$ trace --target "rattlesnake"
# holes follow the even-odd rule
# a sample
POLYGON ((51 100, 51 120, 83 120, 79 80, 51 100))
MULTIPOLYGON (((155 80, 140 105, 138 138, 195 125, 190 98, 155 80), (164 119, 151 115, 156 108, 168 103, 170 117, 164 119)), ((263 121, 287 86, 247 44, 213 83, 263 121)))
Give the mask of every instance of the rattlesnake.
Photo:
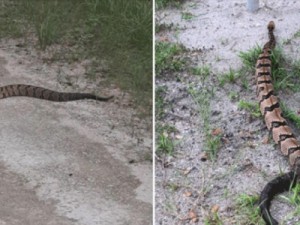
POLYGON ((290 165, 292 169, 291 172, 281 175, 270 182, 266 185, 261 193, 259 203, 261 214, 267 225, 278 225, 278 222, 274 219, 270 213, 270 208, 271 202, 274 196, 282 192, 289 190, 289 188, 295 185, 297 178, 300 174, 300 146, 293 134, 291 128, 289 128, 285 119, 283 118, 278 97, 274 95, 274 88, 272 83, 271 64, 271 53, 275 46, 276 42, 273 31, 274 31, 275 25, 273 21, 269 21, 268 27, 269 41, 264 45, 262 54, 260 54, 256 64, 256 70, 255 74, 256 78, 257 92, 260 110, 264 118, 268 130, 271 131, 275 143, 280 145, 280 148, 283 155, 288 156, 290 165))
POLYGON ((20 96, 30 97, 42 99, 51 101, 55 101, 60 102, 77 100, 84 99, 92 99, 102 101, 107 101, 112 98, 114 97, 112 96, 106 97, 102 97, 87 93, 75 93, 59 92, 44 88, 30 85, 20 84, 11 84, 13 85, 9 85, 0 87, 0 99, 9 97, 20 96))

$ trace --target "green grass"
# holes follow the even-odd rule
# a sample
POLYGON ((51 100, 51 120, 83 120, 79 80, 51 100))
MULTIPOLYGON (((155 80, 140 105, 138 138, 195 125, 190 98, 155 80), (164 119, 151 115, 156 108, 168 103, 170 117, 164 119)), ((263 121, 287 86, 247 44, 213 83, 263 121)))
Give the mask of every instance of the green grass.
POLYGON ((195 17, 192 13, 188 12, 182 12, 181 14, 181 18, 184 20, 191 20, 195 17))
POLYGON ((259 110, 259 105, 256 103, 247 102, 243 100, 240 100, 238 104, 238 108, 241 109, 243 109, 250 112, 251 115, 255 117, 260 117, 261 115, 260 108, 259 110))
POLYGON ((210 160, 215 160, 217 156, 218 150, 220 149, 221 143, 221 134, 217 135, 213 135, 212 132, 214 128, 211 125, 210 119, 211 115, 210 102, 211 99, 214 95, 214 90, 213 88, 205 87, 200 92, 198 88, 191 86, 190 86, 188 90, 188 91, 193 98, 195 103, 198 105, 198 109, 201 116, 203 123, 201 130, 202 129, 205 135, 204 145, 204 149, 203 149, 209 156, 210 160))
MULTIPOLYGON (((65 60, 70 61, 88 59, 92 59, 95 72, 104 59, 108 67, 107 75, 109 82, 112 82, 124 90, 130 92, 136 101, 136 105, 141 105, 150 115, 152 111, 152 1, 128 0, 87 0, 83 1, 63 0, 21 0, 3 0, 1 3, 0 16, 0 36, 7 38, 23 37, 25 41, 33 36, 37 37, 36 47, 42 50, 46 49, 51 45, 56 44, 60 45, 54 58, 56 60, 65 60)), ((99 72, 96 76, 100 76, 99 72)))
POLYGON ((288 119, 289 120, 299 129, 300 129, 300 117, 286 106, 283 102, 280 102, 281 110, 282 108, 284 118, 288 119))
POLYGON ((156 135, 157 133, 156 142, 156 153, 159 154, 163 154, 172 155, 174 154, 174 150, 175 144, 171 137, 169 136, 173 133, 177 131, 176 130, 174 127, 167 125, 161 125, 158 123, 156 123, 156 135))
POLYGON ((261 49, 258 45, 251 49, 246 52, 241 52, 240 51, 239 56, 243 63, 243 65, 249 73, 254 73, 255 69, 256 62, 260 53, 262 52, 262 47, 261 49))
POLYGON ((155 3, 157 9, 159 9, 169 6, 173 6, 178 7, 186 0, 156 0, 155 3))
POLYGON ((167 90, 166 91, 166 87, 156 87, 155 92, 155 119, 157 120, 161 120, 164 115, 164 107, 166 103, 164 100, 164 96, 167 90))
POLYGON ((231 68, 230 68, 229 72, 225 73, 221 76, 218 78, 221 86, 224 86, 226 82, 227 83, 235 83, 238 78, 240 77, 240 75, 239 71, 236 71, 231 68))
POLYGON ((260 215, 259 207, 257 205, 259 198, 259 196, 253 196, 245 194, 242 194, 238 196, 236 200, 236 213, 242 217, 240 222, 243 221, 242 225, 243 224, 247 225, 258 224, 265 224, 263 221, 263 220, 260 215))
POLYGON ((300 36, 300 30, 298 31, 294 34, 294 38, 299 38, 300 36))
POLYGON ((205 218, 204 223, 206 225, 223 225, 223 223, 221 219, 221 218, 217 212, 210 212, 210 214, 205 218))
POLYGON ((155 45, 156 52, 155 63, 155 67, 156 75, 161 75, 162 72, 167 70, 170 71, 178 71, 183 69, 186 63, 183 59, 180 58, 180 53, 184 52, 185 48, 182 46, 178 44, 169 43, 165 42, 157 42, 155 45))
POLYGON ((205 79, 209 76, 211 72, 210 68, 206 65, 205 65, 201 67, 195 67, 191 68, 191 72, 193 75, 197 75, 203 77, 205 79))

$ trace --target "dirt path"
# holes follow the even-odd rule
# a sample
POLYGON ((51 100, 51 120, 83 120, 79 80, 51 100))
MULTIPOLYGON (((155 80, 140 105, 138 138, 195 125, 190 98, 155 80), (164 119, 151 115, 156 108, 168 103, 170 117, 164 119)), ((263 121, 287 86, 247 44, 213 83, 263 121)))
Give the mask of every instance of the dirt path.
MULTIPOLYGON (((265 145, 264 141, 268 134, 262 119, 253 117, 247 111, 238 109, 238 100, 256 102, 255 89, 252 77, 246 79, 250 87, 246 91, 242 86, 241 80, 221 87, 218 78, 230 69, 241 69, 242 63, 238 55, 240 51, 246 51, 252 48, 257 44, 261 46, 268 40, 266 26, 270 20, 274 20, 276 25, 275 35, 279 46, 283 49, 287 57, 295 60, 300 59, 300 38, 293 35, 300 30, 300 18, 299 13, 300 1, 262 1, 258 13, 251 14, 246 11, 246 1, 207 0, 209 1, 188 1, 179 9, 166 9, 158 11, 156 17, 156 24, 164 25, 166 29, 157 34, 156 40, 179 43, 193 51, 186 53, 183 58, 188 58, 192 66, 208 66, 211 72, 206 81, 202 82, 200 78, 191 74, 189 70, 165 74, 156 80, 156 88, 161 88, 166 91, 163 95, 165 103, 164 116, 161 123, 175 128, 176 132, 169 134, 174 139, 175 145, 174 155, 166 155, 156 158, 156 224, 160 225, 173 224, 220 224, 228 225, 237 224, 264 224, 256 220, 250 222, 251 213, 237 203, 241 195, 257 196, 267 182, 282 172, 288 171, 289 167, 286 158, 281 156, 278 148, 272 142, 265 145), (222 135, 221 145, 215 161, 201 160, 205 146, 205 138, 203 119, 200 111, 204 104, 197 104, 191 94, 191 89, 200 93, 212 93, 209 100, 210 116, 210 125, 213 131, 219 129, 222 135)), ((275 217, 283 224, 298 224, 300 220, 299 216, 292 215, 294 207, 281 201, 276 201, 272 208, 275 217)), ((279 93, 281 100, 297 113, 300 108, 299 93, 291 93, 287 89, 279 93)), ((295 131, 298 138, 300 132, 295 131)))
POLYGON ((85 100, 63 103, 57 103, 23 97, 2 99, 0 113, 1 126, 0 131, 0 172, 1 176, 0 195, 0 224, 19 225, 62 224, 71 225, 136 224, 152 224, 152 164, 146 159, 151 159, 152 145, 152 138, 151 123, 139 119, 136 112, 130 108, 129 100, 115 88, 109 87, 103 90, 97 87, 98 81, 89 81, 83 77, 87 61, 80 64, 54 63, 46 64, 42 56, 29 47, 16 47, 19 42, 10 40, 0 42, 0 68, 1 86, 16 83, 32 84, 60 91, 67 91, 92 92, 96 90, 101 90, 100 95, 116 95, 115 99, 108 103, 85 100))

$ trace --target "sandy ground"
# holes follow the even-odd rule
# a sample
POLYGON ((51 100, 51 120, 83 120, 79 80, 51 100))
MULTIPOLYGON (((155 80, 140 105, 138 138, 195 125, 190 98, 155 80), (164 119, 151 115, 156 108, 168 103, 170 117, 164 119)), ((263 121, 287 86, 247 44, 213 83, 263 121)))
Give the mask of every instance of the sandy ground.
MULTIPOLYGON (((288 58, 300 60, 299 38, 293 38, 294 34, 300 30, 300 1, 261 1, 259 11, 253 14, 246 11, 246 1, 207 0, 209 1, 188 1, 180 8, 165 9, 157 11, 156 18, 156 24, 164 24, 171 28, 156 34, 156 40, 180 43, 192 50, 188 56, 193 66, 200 66, 207 65, 213 70, 206 83, 201 82, 197 77, 193 76, 187 71, 166 74, 156 80, 156 87, 163 87, 167 90, 164 98, 166 102, 165 113, 162 123, 173 126, 178 130, 174 136, 176 144, 174 156, 162 156, 156 158, 156 215, 155 224, 165 225, 170 224, 251 224, 241 213, 235 202, 239 194, 258 195, 267 182, 278 175, 282 171, 290 171, 286 158, 280 155, 280 150, 271 143, 263 145, 263 141, 268 134, 262 118, 252 118, 248 112, 238 109, 238 100, 231 101, 229 97, 230 92, 238 93, 238 99, 247 101, 256 102, 255 87, 251 83, 249 91, 244 90, 240 81, 220 88, 217 77, 231 68, 236 69, 240 68, 242 63, 238 56, 240 51, 246 51, 252 48, 257 44, 261 46, 268 40, 266 26, 270 20, 274 20, 276 25, 275 35, 279 46, 283 49, 288 58), (188 92, 190 86, 197 87, 199 91, 214 88, 216 93, 210 102, 212 128, 221 128, 224 140, 218 153, 216 161, 202 161, 204 134, 202 128, 203 122, 199 113, 199 107, 188 92), (206 219, 211 217, 214 210, 218 212, 221 223, 205 223, 206 219), (193 16, 191 20, 182 19, 182 13, 189 13, 193 16), (198 222, 191 222, 191 211, 197 215, 198 222), (292 40, 286 44, 282 43, 288 39, 292 40)), ((300 218, 292 215, 293 207, 281 201, 276 201, 272 207, 273 214, 283 224, 299 224, 300 218)), ((287 90, 279 91, 280 99, 296 112, 300 109, 300 93, 292 93, 287 90)), ((295 133, 299 136, 299 132, 295 129, 295 133)), ((254 79, 249 77, 249 83, 254 79)))
POLYGON ((3 40, 0 43, 0 68, 1 86, 17 83, 30 84, 44 87, 59 91, 80 92, 94 92, 100 95, 115 95, 115 100, 106 103, 89 100, 85 100, 63 103, 58 103, 23 97, 2 99, 0 113, 0 180, 0 225, 48 225, 52 224, 79 225, 132 224, 136 225, 145 224, 152 224, 152 165, 150 161, 152 152, 152 129, 151 120, 140 120, 137 113, 130 106, 130 97, 113 86, 103 88, 102 80, 90 81, 84 77, 88 62, 70 64, 61 62, 47 64, 47 55, 40 54, 30 47, 17 47, 22 45, 23 41, 3 40))

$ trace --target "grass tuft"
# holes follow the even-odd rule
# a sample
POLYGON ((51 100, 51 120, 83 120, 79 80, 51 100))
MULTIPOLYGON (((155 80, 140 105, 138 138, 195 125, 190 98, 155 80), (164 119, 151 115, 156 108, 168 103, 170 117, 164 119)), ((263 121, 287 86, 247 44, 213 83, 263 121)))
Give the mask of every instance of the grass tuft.
POLYGON ((259 110, 259 105, 256 103, 247 102, 243 100, 240 100, 238 104, 238 108, 241 109, 243 109, 249 111, 252 116, 256 117, 260 117, 261 115, 260 108, 259 110))
POLYGON ((263 220, 260 215, 260 211, 258 206, 257 205, 257 204, 259 200, 259 196, 253 196, 245 194, 242 194, 238 196, 236 200, 236 210, 239 215, 241 215, 242 219, 240 219, 244 222, 245 221, 246 223, 242 223, 246 225, 259 224, 264 224, 263 220))
POLYGON ((156 50, 155 65, 156 66, 155 70, 157 75, 160 75, 163 71, 167 70, 176 71, 182 70, 185 64, 185 61, 178 57, 181 53, 185 51, 184 47, 178 44, 169 43, 165 42, 157 42, 155 46, 156 46, 156 50))

